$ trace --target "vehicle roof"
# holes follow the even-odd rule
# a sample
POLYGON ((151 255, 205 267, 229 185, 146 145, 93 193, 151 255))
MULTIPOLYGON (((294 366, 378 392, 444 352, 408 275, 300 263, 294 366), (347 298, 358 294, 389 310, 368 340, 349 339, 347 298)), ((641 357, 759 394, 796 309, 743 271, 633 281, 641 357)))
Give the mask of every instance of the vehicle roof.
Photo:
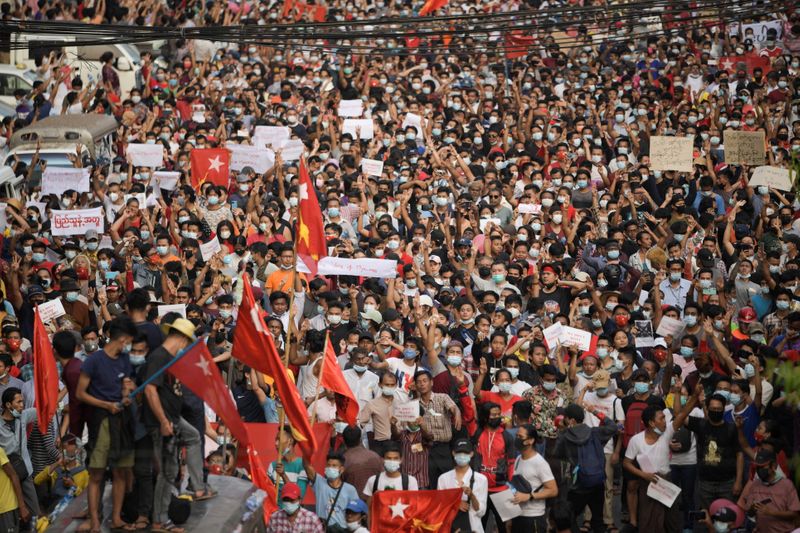
POLYGON ((75 115, 62 115, 50 116, 22 129, 17 132, 20 136, 30 132, 44 132, 49 129, 56 130, 86 130, 94 137, 101 137, 112 131, 116 130, 118 126, 116 118, 107 115, 91 114, 77 114, 75 115))

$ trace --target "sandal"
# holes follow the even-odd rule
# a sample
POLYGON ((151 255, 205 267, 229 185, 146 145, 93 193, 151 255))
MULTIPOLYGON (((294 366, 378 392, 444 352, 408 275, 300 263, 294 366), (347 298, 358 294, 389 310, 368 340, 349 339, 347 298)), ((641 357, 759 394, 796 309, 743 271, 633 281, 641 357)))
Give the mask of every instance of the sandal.
POLYGON ((193 493, 192 496, 194 501, 202 501, 211 499, 217 496, 218 493, 209 489, 207 489, 199 493, 193 493))
POLYGON ((79 533, 93 533, 98 530, 92 528, 91 523, 89 520, 87 520, 77 527, 75 531, 79 533))
POLYGON ((140 518, 135 521, 134 526, 137 531, 149 529, 150 525, 150 521, 145 518, 140 518))
POLYGON ((113 524, 109 524, 110 531, 113 533, 121 533, 131 531, 137 531, 136 525, 124 522, 121 525, 115 526, 113 524))
POLYGON ((168 521, 158 526, 151 526, 151 533, 185 533, 184 529, 176 525, 172 521, 168 521))

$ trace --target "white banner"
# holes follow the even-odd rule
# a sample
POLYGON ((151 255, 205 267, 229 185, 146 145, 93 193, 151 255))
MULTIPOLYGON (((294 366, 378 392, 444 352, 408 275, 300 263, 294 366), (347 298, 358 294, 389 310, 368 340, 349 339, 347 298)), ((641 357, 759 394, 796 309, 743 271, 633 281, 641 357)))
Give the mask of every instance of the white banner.
POLYGON ((320 260, 318 264, 318 273, 321 275, 344 275, 365 277, 372 278, 395 278, 397 275, 397 260, 391 260, 377 259, 367 258, 355 259, 331 257, 325 257, 320 260))
POLYGON ((238 171, 247 166, 251 167, 259 174, 267 172, 274 164, 275 155, 273 150, 257 146, 229 143, 225 146, 231 153, 230 166, 231 170, 238 171))
POLYGON ((278 145, 273 145, 273 147, 276 151, 280 150, 283 161, 292 161, 299 160, 305 149, 305 146, 302 140, 292 140, 286 139, 278 145))
POLYGON ((253 137, 254 141, 258 144, 274 145, 278 144, 284 140, 288 140, 290 136, 290 128, 283 126, 256 126, 253 137))
POLYGON ((158 317, 162 317, 167 314, 171 312, 176 312, 180 314, 184 318, 186 318, 186 304, 173 304, 169 305, 160 305, 157 307, 158 317))
MULTIPOLYGON (((767 40, 767 33, 769 29, 774 29, 777 33, 777 39, 781 40, 783 27, 780 20, 749 23, 741 25, 742 39, 752 38, 755 45, 762 43, 767 40)), ((729 35, 733 36, 738 34, 740 29, 739 23, 734 22, 729 25, 729 35)))
POLYGON ((348 118, 343 121, 342 130, 343 134, 347 133, 351 134, 354 139, 359 138, 359 139, 368 140, 374 138, 374 124, 372 119, 364 119, 348 118))
POLYGON ((60 298, 55 298, 57 299, 50 300, 37 306, 41 318, 44 324, 52 320, 60 317, 66 314, 66 312, 60 298))
POLYGON ((360 117, 363 113, 363 101, 360 99, 355 99, 353 100, 341 100, 338 107, 338 116, 343 117, 360 117))
POLYGON ((154 169, 163 167, 163 154, 164 146, 160 143, 154 144, 129 144, 127 148, 127 153, 133 165, 144 167, 149 167, 154 169))
POLYGON ((89 230, 94 230, 102 234, 104 230, 104 222, 102 212, 102 208, 95 208, 93 209, 75 210, 69 211, 53 210, 51 216, 51 231, 53 236, 83 235, 89 230))
POLYGON ((42 175, 42 195, 53 194, 60 195, 68 190, 74 190, 80 193, 86 192, 90 192, 90 168, 64 168, 47 166, 42 175))
POLYGON ((383 171, 384 163, 383 161, 364 158, 361 161, 361 168, 362 172, 368 176, 376 176, 380 177, 383 171))
POLYGON ((221 246, 217 238, 215 238, 210 241, 206 243, 201 243, 200 248, 201 254, 203 261, 207 262, 217 253, 221 250, 221 246))
POLYGON ((175 189, 179 180, 180 176, 180 172, 162 171, 158 171, 153 173, 154 181, 158 184, 158 188, 171 191, 175 189))

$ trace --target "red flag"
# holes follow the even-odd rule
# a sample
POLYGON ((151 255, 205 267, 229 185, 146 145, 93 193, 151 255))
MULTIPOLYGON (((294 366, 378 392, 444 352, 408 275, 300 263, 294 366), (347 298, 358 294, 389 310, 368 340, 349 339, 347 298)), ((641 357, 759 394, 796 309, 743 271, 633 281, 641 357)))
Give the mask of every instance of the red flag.
POLYGON ((46 434, 48 425, 56 413, 58 402, 58 372, 52 346, 46 331, 39 312, 35 312, 34 343, 33 349, 34 359, 34 379, 35 401, 38 417, 38 425, 41 433, 46 434))
POLYGON ((227 188, 229 183, 229 161, 230 155, 227 149, 221 148, 211 148, 207 149, 193 149, 190 154, 191 162, 191 169, 192 185, 196 190, 203 182, 210 182, 216 185, 227 188))
POLYGON ((738 69, 745 69, 751 76, 755 68, 761 68, 765 75, 771 71, 771 64, 769 58, 757 56, 752 54, 738 56, 723 56, 718 59, 719 70, 726 70, 729 74, 735 74, 738 69))
POLYGON ((289 422, 293 427, 299 439, 299 443, 304 456, 310 457, 316 447, 316 442, 307 416, 306 407, 294 383, 289 377, 275 346, 271 335, 266 328, 263 317, 253 295, 249 277, 244 273, 242 277, 243 293, 237 323, 235 330, 232 351, 233 356, 258 371, 273 377, 275 388, 280 399, 289 422))
POLYGON ((173 365, 168 370, 173 376, 184 384, 198 396, 203 399, 224 422, 231 432, 241 444, 246 446, 249 442, 249 436, 229 390, 222 379, 219 371, 204 342, 198 341, 173 365))
POLYGON ((383 533, 415 532, 424 533, 443 531, 450 531, 452 523, 458 511, 463 491, 457 489, 418 491, 381 491, 373 494, 370 508, 371 530, 383 533))
POLYGON ((504 34, 505 46, 505 50, 507 59, 513 59, 526 56, 529 48, 535 44, 535 38, 530 35, 525 35, 520 31, 511 31, 504 34))
POLYGON ((432 13, 448 4, 448 0, 427 0, 419 12, 419 16, 424 16, 428 14, 432 13))
POLYGON ((345 379, 340 366, 339 366, 335 352, 330 340, 328 340, 322 367, 320 373, 320 386, 336 393, 336 398, 337 412, 343 420, 347 421, 348 425, 356 425, 359 408, 358 404, 352 392, 345 379))
POLYGON ((266 495, 263 504, 264 519, 265 523, 269 523, 270 515, 278 510, 277 499, 277 491, 273 483, 266 474, 266 469, 263 461, 259 454, 251 444, 247 448, 250 467, 251 480, 256 487, 265 491, 266 495))
POLYGON ((299 169, 299 200, 298 211, 299 211, 296 248, 298 256, 302 259, 310 271, 312 276, 316 275, 317 267, 317 262, 327 254, 327 244, 324 232, 324 225, 320 208, 313 183, 308 173, 305 160, 301 159, 299 169))

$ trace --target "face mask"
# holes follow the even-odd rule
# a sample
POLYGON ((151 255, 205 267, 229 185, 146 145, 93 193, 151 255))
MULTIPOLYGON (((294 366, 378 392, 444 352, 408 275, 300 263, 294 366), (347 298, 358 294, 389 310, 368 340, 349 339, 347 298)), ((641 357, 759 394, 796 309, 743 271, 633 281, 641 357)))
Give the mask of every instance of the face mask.
POLYGON ((680 280, 682 276, 680 272, 670 272, 670 274, 669 276, 671 281, 680 281, 680 280))
POLYGON ((387 242, 387 246, 389 249, 394 250, 398 249, 400 245, 399 241, 393 240, 391 240, 387 242))
POLYGON ((67 301, 71 303, 77 301, 79 296, 78 292, 71 291, 66 293, 65 297, 67 301))
POLYGON ((459 466, 465 466, 469 464, 472 457, 468 454, 455 454, 454 457, 455 463, 459 466))
POLYGON ((556 383, 554 382, 543 382, 542 385, 545 391, 552 392, 556 387, 556 383))
POLYGON ((617 326, 622 327, 626 326, 627 325, 629 321, 629 317, 624 315, 619 315, 615 316, 615 322, 617 326))
POLYGON ((614 260, 618 259, 620 255, 620 251, 618 250, 609 250, 607 253, 607 257, 610 259, 614 260))
POLYGON ((685 358, 692 358, 694 353, 693 347, 681 346, 680 351, 681 356, 685 358))
POLYGON ((299 509, 300 507, 300 503, 298 502, 284 502, 283 508, 286 513, 290 515, 294 515, 299 509))
POLYGON ((552 198, 543 198, 541 201, 542 205, 549 208, 550 207, 553 205, 554 201, 552 198))
POLYGON ((14 418, 20 418, 22 413, 18 410, 12 410, 12 414, 14 418))
POLYGON ((641 395, 646 393, 650 390, 649 383, 643 382, 636 382, 634 385, 634 389, 636 393, 641 395))
POLYGON ((696 325, 697 321, 697 316, 695 315, 685 315, 684 317, 684 321, 688 326, 692 327, 696 325))
POLYGON ((776 305, 777 309, 782 310, 786 310, 790 307, 790 302, 785 300, 778 300, 777 302, 776 300, 776 305))
POLYGON ((735 393, 731 393, 729 399, 730 399, 730 403, 734 406, 738 406, 742 401, 741 395, 735 393))
POLYGON ((332 481, 337 479, 340 477, 341 473, 339 469, 335 467, 326 467, 325 470, 325 478, 332 481))
POLYGON ((146 360, 146 356, 142 355, 130 355, 129 357, 130 361, 133 366, 140 366, 145 363, 146 360))
POLYGON ((341 321, 341 315, 327 315, 327 319, 330 324, 334 325, 338 325, 341 321))
POLYGON ((512 385, 510 382, 502 382, 498 383, 498 388, 501 393, 507 393, 511 391, 512 385))
POLYGON ((397 472, 400 468, 401 462, 397 460, 384 460, 384 466, 385 470, 389 473, 397 472))
POLYGON ((726 402, 730 401, 730 391, 724 390, 719 390, 714 392, 714 394, 722 396, 725 400, 726 402))
POLYGON ((503 283, 505 280, 505 275, 501 274, 493 274, 492 276, 492 280, 497 284, 503 283))
POLYGON ((396 390, 396 387, 382 387, 381 389, 384 396, 390 397, 394 395, 396 390))
MULTIPOLYGON (((65 253, 66 258, 70 260, 74 259, 77 255, 77 252, 73 250, 66 250, 65 253)), ((34 259, 35 257, 38 254, 34 254, 34 259)))
POLYGON ((403 352, 403 357, 408 360, 415 359, 417 355, 416 351, 413 349, 405 349, 403 352))
POLYGON ((602 326, 602 322, 600 319, 594 318, 592 320, 592 324, 594 328, 598 328, 602 326))
POLYGON ((229 239, 231 235, 231 233, 230 231, 224 230, 225 231, 220 231, 219 236, 223 239, 229 239))
POLYGON ((447 356, 446 360, 448 365, 454 367, 459 367, 461 364, 463 360, 462 356, 447 356))
POLYGON ((559 224, 562 222, 563 218, 564 217, 560 214, 554 214, 552 218, 554 224, 559 224))

